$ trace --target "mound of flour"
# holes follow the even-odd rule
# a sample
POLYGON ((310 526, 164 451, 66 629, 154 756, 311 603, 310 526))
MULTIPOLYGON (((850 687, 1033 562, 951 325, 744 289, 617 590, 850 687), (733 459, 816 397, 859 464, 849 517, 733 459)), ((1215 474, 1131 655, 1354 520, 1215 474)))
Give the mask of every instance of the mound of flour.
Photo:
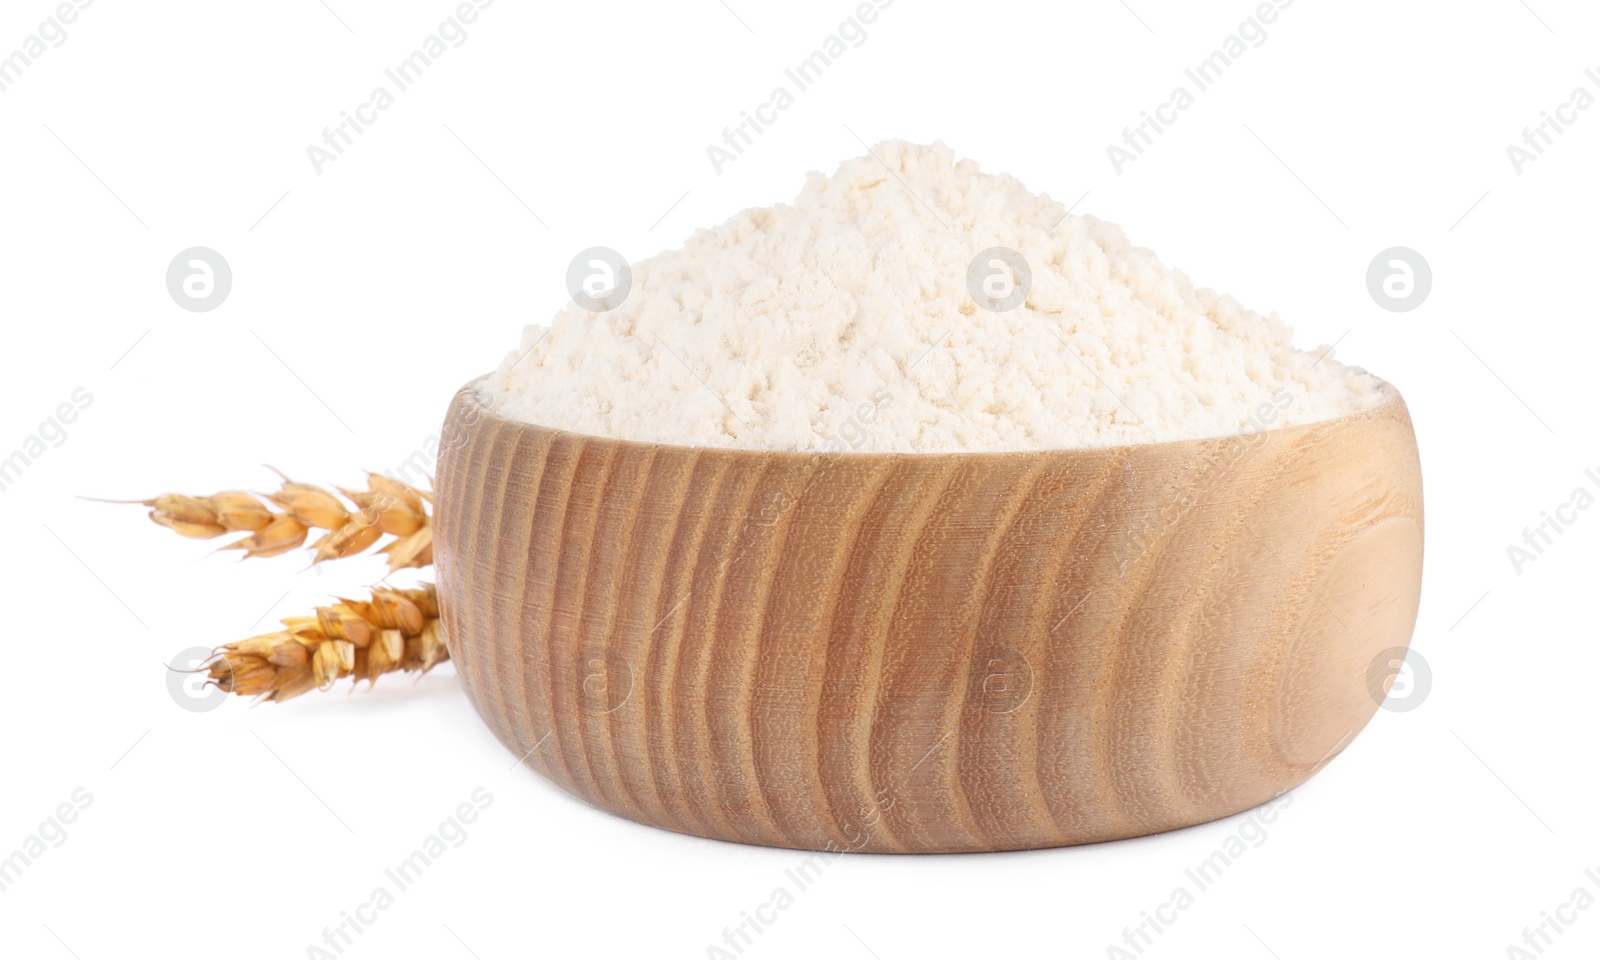
MULTIPOLYGON (((1210 437, 1323 420, 1373 406, 1385 393, 1381 380, 1335 361, 1328 350, 1301 353, 1276 315, 1263 317, 1165 267, 1152 252, 1129 244, 1120 228, 1092 217, 1067 215, 1062 203, 1029 192, 1014 177, 985 174, 944 146, 885 142, 826 177, 813 172, 792 205, 747 210, 632 268, 632 287, 624 303, 596 314, 572 302, 545 327, 529 326, 519 349, 478 386, 481 398, 503 416, 580 433, 652 442, 745 449, 934 452, 1090 447, 1210 437), (997 246, 1017 252, 1032 277, 1025 303, 999 312, 976 301, 967 277, 975 256, 997 246)), ((1020 277, 1002 262, 981 272, 998 276, 986 297, 1017 287, 1020 277)))

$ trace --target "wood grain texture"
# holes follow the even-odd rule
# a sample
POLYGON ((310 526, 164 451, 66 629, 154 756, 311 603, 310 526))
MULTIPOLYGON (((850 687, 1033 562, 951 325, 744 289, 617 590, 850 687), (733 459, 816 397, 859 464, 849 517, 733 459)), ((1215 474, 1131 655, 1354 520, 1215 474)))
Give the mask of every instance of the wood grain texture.
POLYGON ((700 449, 593 438, 502 419, 480 407, 469 385, 453 401, 442 437, 436 544, 439 597, 457 671, 478 712, 515 757, 591 804, 644 823, 706 837, 795 848, 909 852, 1005 850, 1065 845, 1147 834, 1212 820, 1259 804, 1303 781, 1345 747, 1377 709, 1368 670, 1384 651, 1408 645, 1419 602, 1423 529, 1420 468, 1410 417, 1398 393, 1370 412, 1324 423, 1211 440, 1099 449, 996 454, 808 454, 700 449))

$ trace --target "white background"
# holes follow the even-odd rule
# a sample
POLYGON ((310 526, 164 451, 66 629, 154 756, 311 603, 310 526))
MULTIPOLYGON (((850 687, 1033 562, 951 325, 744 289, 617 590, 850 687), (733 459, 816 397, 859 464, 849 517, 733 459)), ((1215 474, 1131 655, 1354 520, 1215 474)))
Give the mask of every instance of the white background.
MULTIPOLYGON (((1519 175, 1505 149, 1600 69, 1600 11, 1574 0, 1297 3, 1120 176, 1105 152, 1255 9, 1250 1, 898 2, 720 177, 704 151, 849 15, 853 2, 497 3, 320 176, 305 153, 455 8, 452 2, 99 3, 0 95, 0 456, 10 453, 80 386, 93 405, 0 496, 8 650, 0 707, 0 857, 19 845, 80 786, 93 803, 0 897, 1 953, 21 957, 301 957, 479 786, 495 798, 468 834, 345 951, 345 957, 701 957, 805 855, 697 840, 628 823, 586 807, 518 767, 475 716, 448 665, 425 678, 249 709, 242 700, 199 714, 174 705, 162 665, 182 649, 240 638, 382 575, 375 558, 306 573, 296 557, 239 564, 150 525, 138 510, 75 500, 271 486, 266 461, 307 480, 347 484, 403 461, 435 431, 454 388, 490 368, 562 300, 568 259, 598 243, 642 259, 745 207, 792 199, 804 179, 886 137, 935 140, 1124 228, 1198 281, 1289 320, 1304 348, 1338 341, 1339 355, 1397 383, 1411 406, 1422 450, 1428 507, 1426 579, 1414 647, 1431 665, 1433 688, 1415 710, 1385 711, 1143 955, 1151 957, 1496 957, 1571 898, 1600 860, 1593 773, 1600 510, 1590 510, 1520 575, 1505 550, 1600 470, 1595 414, 1598 107, 1589 110, 1519 175), (235 273, 230 299, 209 314, 180 311, 163 285, 169 260, 195 244, 222 251, 235 273), (1433 293, 1411 313, 1380 310, 1365 290, 1368 261, 1394 244, 1416 248, 1433 265, 1433 293)), ((851 856, 835 862, 745 953, 745 957, 1101 956, 1242 825, 1237 818, 1152 838, 1057 851, 940 857, 851 856)), ((47 0, 9 0, 0 11, 0 57, 24 41, 54 9, 47 0)), ((1592 957, 1600 946, 1600 908, 1589 908, 1545 950, 1546 957, 1592 957)))

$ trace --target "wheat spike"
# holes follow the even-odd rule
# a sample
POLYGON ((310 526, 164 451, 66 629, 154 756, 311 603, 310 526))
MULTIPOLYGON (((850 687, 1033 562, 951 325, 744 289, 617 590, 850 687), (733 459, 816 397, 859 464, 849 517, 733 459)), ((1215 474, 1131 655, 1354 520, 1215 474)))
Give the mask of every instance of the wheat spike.
POLYGON ((276 470, 283 483, 277 491, 258 495, 240 491, 227 491, 205 497, 171 494, 134 502, 150 508, 150 520, 189 538, 210 539, 233 533, 247 534, 220 549, 242 551, 246 559, 277 556, 303 546, 313 530, 324 532, 311 545, 314 564, 364 553, 388 537, 378 551, 385 556, 390 572, 432 565, 431 494, 381 474, 368 473, 366 490, 339 489, 334 491, 292 480, 276 470))
POLYGON ((368 681, 370 687, 380 675, 398 671, 425 671, 450 658, 439 618, 436 591, 431 583, 412 589, 374 587, 368 600, 340 599, 337 603, 317 608, 312 615, 284 619, 280 630, 218 647, 206 670, 209 677, 221 690, 279 703, 315 689, 327 690, 345 676, 368 681))

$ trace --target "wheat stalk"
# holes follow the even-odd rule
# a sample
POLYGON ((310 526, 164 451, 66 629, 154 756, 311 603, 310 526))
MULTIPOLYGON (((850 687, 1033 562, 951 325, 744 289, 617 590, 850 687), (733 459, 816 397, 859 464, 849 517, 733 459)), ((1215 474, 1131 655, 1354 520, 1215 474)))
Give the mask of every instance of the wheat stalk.
POLYGON ((449 658, 432 583, 414 589, 372 588, 369 601, 340 599, 338 603, 317 608, 311 616, 284 618, 282 630, 219 646, 205 668, 210 680, 224 691, 280 703, 315 689, 327 690, 343 677, 369 681, 369 690, 379 676, 396 671, 426 671, 449 658))
MULTIPOLYGON (((312 545, 314 564, 363 553, 388 537, 378 552, 386 554, 390 571, 432 565, 431 493, 382 475, 368 472, 366 489, 324 488, 294 481, 275 469, 282 482, 278 491, 262 494, 233 490, 202 497, 170 493, 147 500, 111 502, 138 503, 150 509, 149 519, 186 537, 205 540, 233 533, 246 534, 220 549, 243 551, 245 558, 278 556, 304 545, 312 530, 325 531, 312 545)), ((284 619, 280 630, 217 647, 202 670, 223 691, 280 703, 315 689, 328 689, 345 676, 375 684, 377 677, 393 672, 427 671, 449 658, 433 584, 425 583, 414 589, 373 587, 367 600, 344 599, 315 609, 312 615, 284 619)))
POLYGON ((336 488, 338 492, 294 481, 275 469, 283 483, 278 491, 264 495, 232 490, 203 497, 170 493, 147 500, 123 501, 149 507, 151 520, 188 538, 209 539, 232 533, 247 534, 220 549, 243 551, 245 558, 278 556, 302 546, 312 530, 327 531, 312 544, 313 564, 361 554, 387 536, 391 538, 378 552, 386 555, 390 572, 432 564, 431 493, 380 474, 367 473, 367 490, 336 488))

